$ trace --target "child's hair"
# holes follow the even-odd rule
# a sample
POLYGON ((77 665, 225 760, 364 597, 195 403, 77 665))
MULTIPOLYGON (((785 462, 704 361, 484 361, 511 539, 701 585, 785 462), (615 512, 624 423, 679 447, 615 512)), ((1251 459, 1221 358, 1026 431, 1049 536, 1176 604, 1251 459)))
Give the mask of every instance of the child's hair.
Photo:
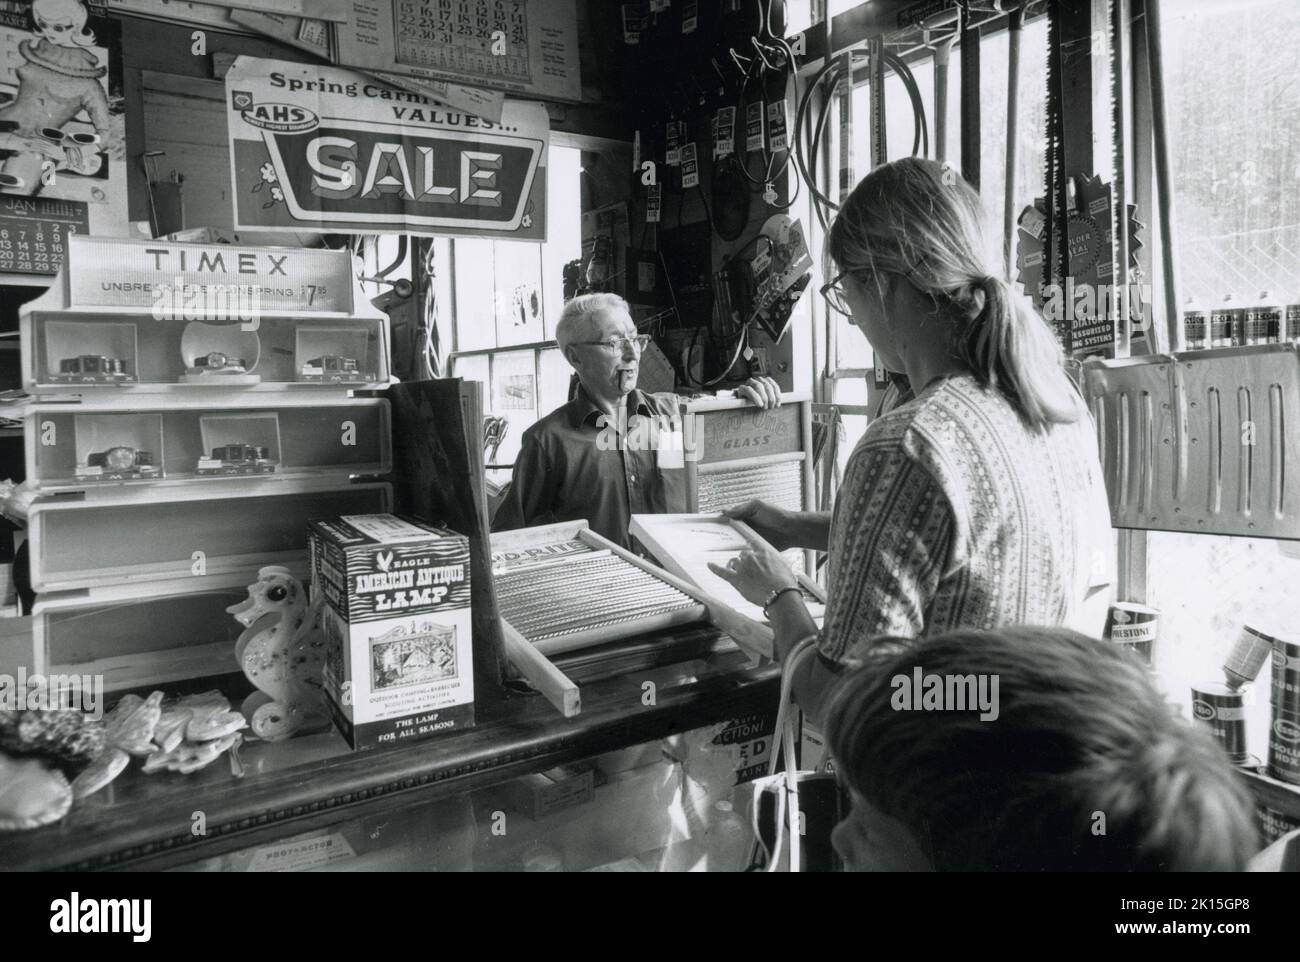
POLYGON ((826 719, 830 750, 847 783, 878 810, 903 822, 937 870, 1088 871, 1234 871, 1243 869, 1257 847, 1250 799, 1224 752, 1206 731, 1178 717, 1157 691, 1145 668, 1114 646, 1063 628, 1025 628, 990 631, 959 630, 899 647, 892 644, 836 685, 826 719), (927 676, 997 676, 997 717, 984 722, 976 710, 907 710, 893 707, 898 675, 913 679, 916 666, 927 676))
POLYGON ((39 31, 43 32, 48 24, 69 24, 71 28, 70 37, 75 44, 82 47, 95 45, 95 35, 84 27, 88 18, 88 11, 81 0, 35 0, 32 9, 32 15, 39 31))
POLYGON ((1064 367, 1062 352, 1052 331, 1021 294, 996 274, 984 229, 984 218, 978 193, 950 166, 921 158, 908 158, 882 165, 863 178, 848 198, 831 226, 826 249, 840 270, 850 272, 860 283, 879 282, 880 272, 904 276, 922 293, 952 305, 958 318, 951 335, 952 352, 982 384, 998 389, 1034 427, 1077 421, 1085 408, 1064 367), (974 308, 974 290, 984 291, 985 305, 970 321, 963 320, 974 308))

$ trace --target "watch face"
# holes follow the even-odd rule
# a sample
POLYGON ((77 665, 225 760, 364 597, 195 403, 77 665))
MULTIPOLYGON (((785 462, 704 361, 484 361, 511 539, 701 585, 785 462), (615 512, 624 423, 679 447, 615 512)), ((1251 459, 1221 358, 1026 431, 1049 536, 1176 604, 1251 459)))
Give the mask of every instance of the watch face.
POLYGON ((111 470, 126 470, 135 466, 135 450, 129 447, 121 446, 112 448, 105 452, 105 467, 111 470))

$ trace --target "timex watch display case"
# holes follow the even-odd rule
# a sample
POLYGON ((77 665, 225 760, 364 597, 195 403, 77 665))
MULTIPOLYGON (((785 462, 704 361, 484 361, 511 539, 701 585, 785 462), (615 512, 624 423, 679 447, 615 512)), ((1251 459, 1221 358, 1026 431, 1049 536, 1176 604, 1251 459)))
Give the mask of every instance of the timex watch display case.
POLYGON ((305 570, 308 523, 311 519, 386 512, 392 507, 391 486, 380 479, 393 469, 389 400, 368 395, 388 385, 388 318, 370 307, 356 308, 350 255, 339 251, 115 240, 73 236, 63 271, 45 294, 25 306, 20 313, 22 370, 29 401, 24 416, 27 478, 36 497, 27 508, 31 582, 39 597, 33 611, 34 666, 103 675, 110 690, 199 676, 227 669, 238 624, 224 611, 268 565, 305 570), (103 631, 83 632, 89 618, 103 631))

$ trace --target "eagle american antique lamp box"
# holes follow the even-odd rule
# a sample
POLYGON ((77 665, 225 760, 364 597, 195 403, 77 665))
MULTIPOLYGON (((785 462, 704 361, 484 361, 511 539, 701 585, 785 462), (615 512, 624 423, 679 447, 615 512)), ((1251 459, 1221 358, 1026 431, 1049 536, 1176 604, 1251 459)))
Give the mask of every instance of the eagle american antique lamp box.
POLYGON ((326 642, 324 686, 337 727, 355 750, 394 745, 474 726, 469 541, 464 535, 385 513, 311 523, 310 550, 314 594, 323 593, 326 642))

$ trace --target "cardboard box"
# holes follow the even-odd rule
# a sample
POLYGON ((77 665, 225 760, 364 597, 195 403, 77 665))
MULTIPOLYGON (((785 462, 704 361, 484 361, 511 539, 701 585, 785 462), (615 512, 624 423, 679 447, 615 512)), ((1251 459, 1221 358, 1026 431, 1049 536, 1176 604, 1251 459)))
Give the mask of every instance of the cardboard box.
POLYGON ((582 804, 593 799, 595 786, 593 770, 574 766, 559 766, 545 772, 526 775, 512 782, 514 808, 536 820, 563 809, 582 804))
POLYGON ((323 682, 335 723, 354 750, 396 745, 474 726, 469 544, 466 537, 444 529, 383 513, 312 522, 309 527, 313 590, 324 593, 327 648, 323 682))

